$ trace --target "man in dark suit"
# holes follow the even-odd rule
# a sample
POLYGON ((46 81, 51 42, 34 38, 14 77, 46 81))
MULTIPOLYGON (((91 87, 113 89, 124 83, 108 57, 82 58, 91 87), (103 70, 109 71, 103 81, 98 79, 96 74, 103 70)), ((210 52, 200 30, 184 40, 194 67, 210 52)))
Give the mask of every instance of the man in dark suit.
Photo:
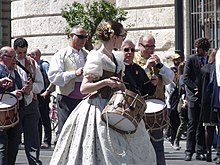
POLYGON ((210 43, 208 39, 204 38, 200 38, 195 41, 196 54, 194 55, 190 55, 186 62, 186 64, 184 70, 184 82, 186 86, 186 98, 188 102, 188 114, 187 135, 187 139, 186 148, 185 155, 186 153, 185 160, 186 161, 191 161, 193 153, 197 152, 196 153, 196 159, 199 160, 206 160, 206 156, 204 154, 204 141, 205 133, 203 125, 202 127, 202 122, 200 121, 201 101, 201 68, 207 61, 207 59, 208 51, 210 47, 210 43))

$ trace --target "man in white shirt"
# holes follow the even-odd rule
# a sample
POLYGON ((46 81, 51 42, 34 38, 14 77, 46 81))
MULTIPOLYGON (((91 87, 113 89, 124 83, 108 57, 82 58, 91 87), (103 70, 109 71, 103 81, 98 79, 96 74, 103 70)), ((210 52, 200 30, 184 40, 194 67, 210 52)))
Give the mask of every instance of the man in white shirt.
POLYGON ((26 56, 28 45, 27 41, 25 39, 21 38, 17 38, 14 42, 14 48, 16 52, 17 56, 17 70, 22 79, 22 83, 24 84, 28 83, 32 83, 32 89, 29 94, 25 94, 24 97, 25 106, 24 107, 24 114, 22 118, 21 116, 22 123, 22 127, 24 135, 24 142, 26 155, 28 160, 29 164, 41 164, 43 163, 39 160, 40 150, 40 145, 38 128, 39 118, 40 118, 39 107, 37 98, 37 94, 41 92, 43 90, 44 84, 43 77, 37 64, 35 60, 27 56, 26 56))
POLYGON ((70 34, 70 45, 67 47, 60 50, 52 57, 50 65, 48 72, 48 76, 49 80, 52 84, 56 85, 57 99, 58 122, 58 128, 57 135, 56 139, 54 143, 56 144, 56 140, 57 140, 64 124, 66 120, 70 114, 79 103, 85 95, 81 94, 80 89, 81 84, 83 76, 83 69, 86 59, 88 53, 83 49, 88 37, 86 30, 82 26, 74 26, 70 34))

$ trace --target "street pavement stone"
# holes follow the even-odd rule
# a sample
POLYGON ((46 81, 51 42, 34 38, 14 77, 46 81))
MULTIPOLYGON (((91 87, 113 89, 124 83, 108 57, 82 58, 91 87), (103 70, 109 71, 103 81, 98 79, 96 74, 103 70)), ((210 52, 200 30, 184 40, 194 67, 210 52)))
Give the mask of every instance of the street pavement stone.
MULTIPOLYGON (((195 159, 195 153, 193 156, 192 161, 184 161, 185 154, 184 154, 186 143, 185 139, 180 142, 180 146, 183 147, 179 150, 175 150, 171 147, 170 142, 169 142, 165 140, 164 143, 165 150, 165 154, 166 164, 169 165, 212 165, 216 163, 214 161, 210 162, 203 161, 199 161, 195 159)), ((41 162, 42 160, 43 165, 49 165, 50 160, 54 149, 54 145, 51 145, 53 146, 49 149, 41 149, 40 156, 41 162)), ((25 153, 24 148, 21 148, 19 151, 16 162, 16 165, 28 165, 25 153)), ((214 158, 216 153, 215 150, 212 154, 212 158, 214 158)), ((55 136, 53 134, 53 140, 55 136)), ((146 165, 148 165, 147 162, 146 165)))

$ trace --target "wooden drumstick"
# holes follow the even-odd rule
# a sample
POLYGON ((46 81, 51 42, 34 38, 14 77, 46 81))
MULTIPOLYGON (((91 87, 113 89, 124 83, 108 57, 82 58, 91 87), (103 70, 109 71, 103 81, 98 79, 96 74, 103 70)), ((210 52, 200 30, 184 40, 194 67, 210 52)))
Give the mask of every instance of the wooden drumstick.
POLYGON ((145 85, 149 83, 153 80, 157 80, 155 79, 151 79, 147 81, 143 84, 145 85))
MULTIPOLYGON (((0 100, 1 101, 6 90, 7 86, 7 84, 10 82, 6 83, 3 89, 3 90, 0 100)), ((7 77, 9 78, 11 75, 11 73, 9 73, 7 77)))
POLYGON ((123 83, 127 85, 131 85, 130 84, 121 80, 116 79, 112 78, 109 79, 123 83))

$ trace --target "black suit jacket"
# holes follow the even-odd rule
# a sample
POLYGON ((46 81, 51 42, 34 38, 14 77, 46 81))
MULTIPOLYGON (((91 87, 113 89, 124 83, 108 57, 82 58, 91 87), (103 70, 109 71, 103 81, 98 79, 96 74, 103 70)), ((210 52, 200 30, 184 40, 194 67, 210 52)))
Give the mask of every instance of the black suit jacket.
POLYGON ((199 60, 200 62, 200 57, 197 55, 190 55, 186 62, 184 69, 184 83, 186 86, 186 97, 189 102, 201 101, 201 84, 202 86, 201 79, 201 70, 199 60), (197 89, 199 90, 196 90, 197 89))

